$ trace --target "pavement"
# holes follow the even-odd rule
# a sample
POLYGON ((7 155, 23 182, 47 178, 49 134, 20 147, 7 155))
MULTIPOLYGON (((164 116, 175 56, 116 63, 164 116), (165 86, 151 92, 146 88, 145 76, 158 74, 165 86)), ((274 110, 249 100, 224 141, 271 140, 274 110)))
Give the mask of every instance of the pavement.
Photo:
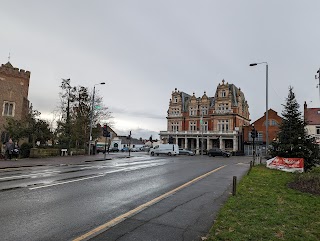
POLYGON ((45 166, 52 165, 50 166, 63 165, 72 165, 80 164, 97 161, 111 160, 112 158, 117 157, 117 158, 122 157, 124 158, 128 156, 128 153, 114 153, 106 154, 106 159, 104 159, 104 154, 99 153, 101 154, 91 155, 86 155, 64 156, 59 156, 39 158, 30 158, 16 159, 18 160, 13 159, 9 160, 0 159, 0 170, 2 169, 11 168, 28 167, 41 166, 45 166))

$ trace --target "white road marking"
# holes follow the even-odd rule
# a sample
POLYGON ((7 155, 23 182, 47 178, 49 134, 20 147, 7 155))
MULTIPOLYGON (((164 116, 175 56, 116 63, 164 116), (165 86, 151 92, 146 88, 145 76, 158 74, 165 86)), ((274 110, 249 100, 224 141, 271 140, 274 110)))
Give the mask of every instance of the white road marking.
POLYGON ((10 176, 0 178, 0 180, 7 180, 14 179, 27 178, 29 177, 34 178, 40 176, 38 177, 43 176, 50 176, 51 174, 60 173, 60 171, 49 171, 51 172, 46 172, 31 174, 26 175, 10 176))
POLYGON ((123 168, 115 170, 105 172, 98 175, 87 177, 75 179, 67 181, 60 182, 34 187, 29 188, 29 190, 33 190, 43 188, 60 185, 76 182, 91 179, 105 176, 108 174, 120 172, 124 171, 126 172, 131 171, 148 168, 148 167, 152 167, 157 166, 164 165, 167 163, 162 163, 156 164, 156 163, 154 164, 141 166, 135 167, 131 167, 123 168))

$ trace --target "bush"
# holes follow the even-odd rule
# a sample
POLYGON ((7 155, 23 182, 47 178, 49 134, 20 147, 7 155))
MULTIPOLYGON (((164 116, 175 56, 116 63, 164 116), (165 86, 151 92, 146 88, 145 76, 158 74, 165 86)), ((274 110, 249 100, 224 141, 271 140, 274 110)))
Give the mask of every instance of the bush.
POLYGON ((28 158, 30 155, 30 149, 33 147, 31 143, 23 143, 20 148, 20 157, 23 158, 28 158))
POLYGON ((287 185, 291 188, 298 190, 302 192, 308 192, 308 193, 320 195, 320 168, 318 167, 311 169, 309 172, 297 174, 296 175, 293 182, 292 182, 287 185))

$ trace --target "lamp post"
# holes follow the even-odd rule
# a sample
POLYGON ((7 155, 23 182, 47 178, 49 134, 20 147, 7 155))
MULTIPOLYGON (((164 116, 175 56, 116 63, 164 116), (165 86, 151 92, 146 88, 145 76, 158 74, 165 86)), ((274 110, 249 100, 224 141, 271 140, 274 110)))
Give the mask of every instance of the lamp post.
POLYGON ((318 76, 316 75, 315 74, 315 79, 318 79, 319 81, 319 85, 318 83, 316 87, 319 88, 319 100, 320 98, 320 67, 318 71, 317 69, 318 76))
POLYGON ((94 105, 95 90, 95 86, 98 85, 103 85, 106 83, 104 82, 100 82, 102 83, 95 84, 93 89, 92 102, 91 106, 90 119, 90 132, 89 136, 88 151, 88 155, 90 155, 91 146, 92 134, 92 123, 93 119, 94 105))
POLYGON ((201 134, 201 155, 203 158, 203 112, 202 112, 200 120, 201 134))
POLYGON ((253 63, 249 65, 251 66, 255 66, 259 64, 265 64, 266 66, 266 157, 268 154, 268 150, 269 142, 268 137, 269 139, 268 131, 268 127, 269 123, 268 118, 268 63, 266 62, 262 62, 258 63, 253 63))

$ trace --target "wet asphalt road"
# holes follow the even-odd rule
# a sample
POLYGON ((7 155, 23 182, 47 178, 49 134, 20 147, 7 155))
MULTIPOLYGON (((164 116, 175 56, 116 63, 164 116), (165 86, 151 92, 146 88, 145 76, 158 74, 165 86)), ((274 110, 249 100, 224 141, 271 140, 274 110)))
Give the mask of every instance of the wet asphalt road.
POLYGON ((165 156, 151 157, 137 153, 133 153, 133 157, 92 162, 84 164, 36 167, 0 170, 0 228, 1 240, 42 240, 73 240, 104 224, 111 221, 113 227, 107 226, 88 235, 87 239, 98 240, 197 240, 208 232, 213 222, 215 214, 224 200, 228 197, 233 176, 241 177, 246 173, 249 167, 250 157, 213 158, 197 156, 189 157, 185 156, 169 157, 165 156), (132 210, 194 179, 219 167, 224 167, 199 180, 134 213, 132 210), (126 213, 131 213, 128 217, 120 222, 114 219, 126 213))

